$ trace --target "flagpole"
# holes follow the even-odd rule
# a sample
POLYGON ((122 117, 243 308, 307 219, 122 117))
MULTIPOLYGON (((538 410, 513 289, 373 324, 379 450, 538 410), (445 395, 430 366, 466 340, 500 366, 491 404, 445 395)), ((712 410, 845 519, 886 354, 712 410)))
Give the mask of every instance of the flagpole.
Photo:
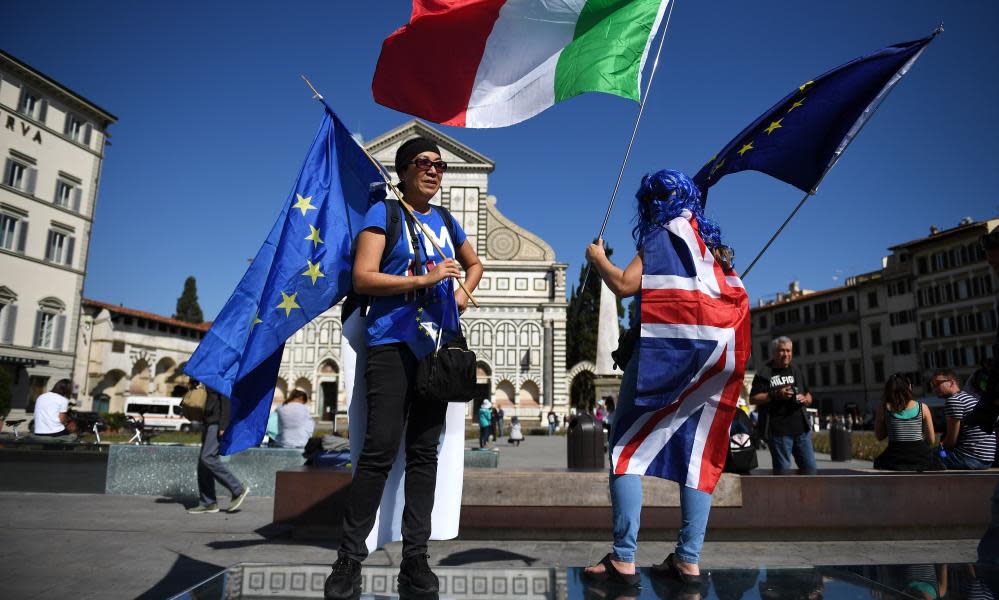
MULTIPOLYGON (((626 166, 634 143, 652 83, 656 73, 671 17, 676 0, 669 0, 669 7, 660 43, 657 49, 652 68, 644 93, 640 101, 640 108, 634 124, 633 131, 622 162, 597 238, 602 239, 609 221, 626 166)), ((580 289, 584 289, 592 266, 588 263, 580 289)))
MULTIPOLYGON (((426 237, 431 243, 435 250, 443 257, 445 256, 441 248, 436 241, 434 236, 429 231, 426 225, 417 219, 411 206, 405 202, 401 193, 396 186, 392 184, 391 179, 381 164, 371 156, 361 144, 357 145, 376 168, 388 187, 393 191, 400 203, 416 223, 420 225, 426 237)), ((318 99, 332 114, 332 110, 326 103, 323 97, 304 74, 300 76, 314 94, 314 99, 318 99)), ((476 308, 481 307, 477 301, 461 280, 456 278, 458 284, 469 300, 476 308)))
MULTIPOLYGON (((925 49, 924 47, 900 68, 896 75, 896 79, 889 84, 886 89, 876 98, 872 108, 866 117, 862 115, 858 123, 854 123, 857 130, 848 132, 845 141, 835 154, 811 189, 802 199, 742 274, 741 279, 745 279, 752 268, 759 260, 810 196, 815 195, 820 184, 842 156, 846 150, 859 135, 864 127, 871 121, 874 115, 886 99, 889 93, 894 90, 895 86, 908 71, 925 49)), ((944 31, 942 22, 931 35, 935 37, 944 31)))

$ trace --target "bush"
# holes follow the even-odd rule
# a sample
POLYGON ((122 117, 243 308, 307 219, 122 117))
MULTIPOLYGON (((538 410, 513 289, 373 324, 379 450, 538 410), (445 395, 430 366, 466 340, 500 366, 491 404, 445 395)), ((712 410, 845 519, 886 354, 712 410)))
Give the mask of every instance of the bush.
MULTIPOLYGON (((872 461, 884 450, 887 445, 887 440, 883 441, 878 441, 873 432, 867 431, 853 431, 851 438, 851 458, 858 460, 865 460, 872 461)), ((813 434, 813 447, 816 452, 828 454, 831 451, 828 431, 821 431, 813 434)))
POLYGON ((114 413, 102 413, 101 416, 108 430, 112 431, 116 431, 124 428, 127 422, 127 418, 125 414, 120 412, 114 413))

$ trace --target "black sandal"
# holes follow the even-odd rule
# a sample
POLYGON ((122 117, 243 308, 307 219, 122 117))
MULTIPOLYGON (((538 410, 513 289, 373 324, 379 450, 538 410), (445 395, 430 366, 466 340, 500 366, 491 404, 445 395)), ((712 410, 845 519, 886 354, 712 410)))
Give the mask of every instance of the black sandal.
POLYGON ((704 582, 704 576, 687 574, 680 571, 675 562, 675 555, 671 552, 661 564, 653 565, 650 569, 651 574, 658 577, 670 579, 677 581, 689 586, 701 586, 704 582))
POLYGON ((584 570, 583 576, 592 580, 601 581, 611 584, 632 588, 640 588, 641 577, 637 572, 634 574, 626 574, 619 572, 612 562, 612 554, 608 553, 598 563, 605 567, 604 573, 595 573, 584 570))

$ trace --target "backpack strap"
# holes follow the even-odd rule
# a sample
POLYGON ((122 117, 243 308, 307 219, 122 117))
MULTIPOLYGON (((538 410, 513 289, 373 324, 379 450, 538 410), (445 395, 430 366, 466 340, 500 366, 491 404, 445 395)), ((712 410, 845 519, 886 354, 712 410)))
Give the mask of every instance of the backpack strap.
POLYGON ((431 205, 433 209, 437 211, 442 218, 449 233, 451 240, 456 260, 457 258, 457 253, 458 249, 457 242, 457 226, 453 216, 448 209, 442 206, 435 205, 431 205))
POLYGON ((383 250, 380 265, 380 267, 383 271, 388 261, 388 257, 400 238, 402 230, 402 223, 404 216, 404 211, 398 199, 390 198, 385 198, 382 202, 384 203, 386 215, 385 232, 385 245, 383 250))

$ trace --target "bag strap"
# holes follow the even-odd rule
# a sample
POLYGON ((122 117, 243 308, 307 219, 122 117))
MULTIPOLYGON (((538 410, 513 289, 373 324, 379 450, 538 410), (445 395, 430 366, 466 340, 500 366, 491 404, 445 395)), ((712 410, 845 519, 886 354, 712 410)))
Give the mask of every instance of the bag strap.
POLYGON ((437 211, 442 218, 449 233, 451 240, 453 251, 455 255, 455 260, 457 257, 457 225, 455 219, 448 209, 442 206, 435 205, 431 205, 433 209, 437 211))

